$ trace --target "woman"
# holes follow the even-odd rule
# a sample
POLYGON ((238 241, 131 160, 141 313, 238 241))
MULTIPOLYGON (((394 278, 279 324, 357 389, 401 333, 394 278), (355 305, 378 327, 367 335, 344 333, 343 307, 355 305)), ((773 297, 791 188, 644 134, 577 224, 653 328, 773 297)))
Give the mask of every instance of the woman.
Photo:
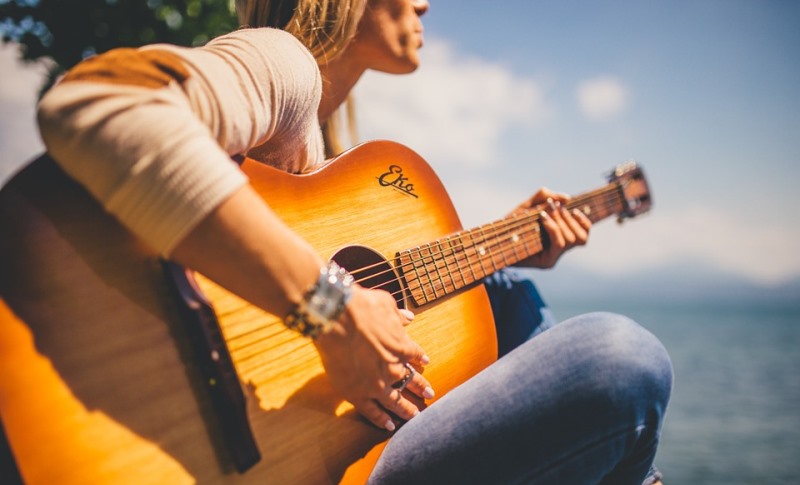
MULTIPOLYGON (((427 355, 403 330, 414 318, 383 291, 363 288, 334 266, 325 263, 312 247, 289 229, 255 193, 229 156, 242 153, 289 172, 302 172, 321 163, 341 146, 333 119, 361 75, 370 69, 399 74, 416 70, 423 41, 420 18, 429 8, 427 0, 379 0, 297 1, 241 0, 236 2, 242 23, 253 28, 239 30, 194 50, 156 44, 139 50, 118 50, 83 62, 43 98, 38 111, 42 135, 51 156, 139 238, 163 255, 200 272, 270 313, 287 316, 286 324, 313 338, 333 387, 375 426, 395 432, 394 416, 405 422, 389 443, 370 480, 379 483, 650 483, 656 478, 650 471, 671 384, 671 368, 664 349, 650 334, 623 317, 606 314, 583 315, 547 330, 539 307, 522 315, 522 324, 504 321, 511 293, 530 285, 501 274, 489 282, 499 329, 526 327, 507 347, 518 347, 485 371, 422 411, 400 392, 406 388, 425 400, 436 395, 429 382, 414 369, 430 363, 427 355)), ((523 264, 549 268, 569 248, 586 243, 591 222, 580 213, 565 210, 566 196, 542 189, 522 206, 543 208, 543 224, 551 243, 548 249, 523 264)))

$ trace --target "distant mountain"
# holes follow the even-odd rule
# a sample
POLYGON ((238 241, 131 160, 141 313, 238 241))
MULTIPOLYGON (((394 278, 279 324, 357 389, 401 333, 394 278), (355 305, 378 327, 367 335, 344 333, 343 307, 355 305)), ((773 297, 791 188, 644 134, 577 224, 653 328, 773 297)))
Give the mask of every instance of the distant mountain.
POLYGON ((606 276, 572 266, 565 261, 552 271, 534 271, 534 278, 545 297, 553 301, 592 302, 620 298, 639 301, 643 303, 670 302, 698 303, 703 302, 725 303, 770 304, 800 306, 800 277, 782 284, 769 286, 752 282, 736 274, 705 264, 693 264, 671 265, 624 276, 606 276))

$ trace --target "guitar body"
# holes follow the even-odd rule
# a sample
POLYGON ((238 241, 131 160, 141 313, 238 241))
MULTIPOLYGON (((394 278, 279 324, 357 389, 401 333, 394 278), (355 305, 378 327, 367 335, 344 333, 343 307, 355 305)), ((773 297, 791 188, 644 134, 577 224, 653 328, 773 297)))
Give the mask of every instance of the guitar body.
MULTIPOLYGON (((31 484, 143 483, 363 483, 390 434, 368 424, 332 391, 311 341, 285 329, 279 318, 259 310, 198 275, 195 283, 214 309, 246 400, 246 414, 262 458, 243 473, 235 471, 192 347, 187 343, 187 329, 158 258, 104 212, 82 188, 70 180, 45 156, 21 172, 0 193, 0 415, 24 482, 31 484)), ((325 258, 353 245, 366 246, 393 264, 396 253, 462 229, 445 189, 428 165, 411 150, 390 142, 372 142, 355 148, 311 175, 289 175, 247 159, 241 166, 263 199, 325 258)), ((418 315, 407 331, 427 351, 432 363, 423 371, 440 396, 489 365, 496 358, 494 324, 485 290, 478 284, 418 308, 404 297, 401 302, 418 315)))

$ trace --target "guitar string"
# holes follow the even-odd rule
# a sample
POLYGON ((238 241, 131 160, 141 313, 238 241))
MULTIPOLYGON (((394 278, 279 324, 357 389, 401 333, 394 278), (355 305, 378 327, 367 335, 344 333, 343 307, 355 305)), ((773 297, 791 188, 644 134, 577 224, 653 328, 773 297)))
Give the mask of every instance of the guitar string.
MULTIPOLYGON (((432 262, 439 277, 439 284, 428 276, 428 284, 420 280, 418 289, 423 292, 423 296, 427 301, 427 294, 433 293, 435 300, 439 289, 442 295, 459 288, 450 271, 448 275, 454 290, 449 290, 440 272, 441 267, 436 266, 437 262, 443 261, 446 269, 454 263, 458 266, 459 255, 463 254, 466 263, 470 263, 470 256, 468 251, 464 251, 463 237, 466 233, 458 237, 454 236, 450 240, 458 239, 463 244, 454 246, 451 244, 446 250, 436 251, 431 251, 420 259, 411 258, 409 262, 400 266, 412 265, 421 261, 426 268, 432 262), (463 251, 458 251, 459 246, 463 251), (431 262, 425 263, 426 259, 431 262)), ((484 274, 479 277, 474 277, 474 270, 472 280, 467 282, 462 273, 461 280, 464 285, 470 284, 486 275, 484 263, 488 261, 494 269, 496 269, 495 258, 498 247, 502 251, 499 255, 504 259, 507 246, 511 245, 511 250, 516 253, 514 243, 506 240, 498 239, 498 235, 504 232, 508 233, 511 228, 529 225, 529 221, 534 219, 538 220, 538 212, 524 217, 510 217, 511 221, 497 224, 498 230, 494 230, 488 234, 484 232, 481 237, 483 242, 489 242, 490 238, 495 238, 484 250, 488 248, 487 255, 480 257, 478 261, 484 274)), ((258 329, 251 329, 235 336, 231 336, 231 340, 245 337, 260 330, 258 329)), ((362 282, 366 280, 395 270, 391 268, 383 272, 370 275, 357 281, 362 282)), ((394 278, 371 288, 377 288, 398 282, 401 278, 394 278)), ((594 205, 598 208, 608 209, 610 205, 614 207, 616 200, 611 203, 607 200, 600 206, 594 205)), ((522 245, 531 242, 536 242, 536 238, 522 239, 522 245)), ((390 293, 394 296, 403 292, 402 288, 398 291, 390 293)), ((363 272, 366 267, 357 269, 353 272, 363 272)), ((522 232, 523 237, 532 231, 522 232)), ((389 264, 387 262, 383 262, 379 265, 389 264)), ((440 241, 435 241, 441 247, 440 241)), ((595 195, 594 199, 599 198, 595 195)))
MULTIPOLYGON (((437 298, 437 289, 444 295, 451 291, 460 288, 454 279, 451 271, 447 273, 454 289, 450 291, 440 272, 441 267, 437 266, 437 262, 443 262, 445 268, 450 268, 454 262, 459 267, 458 261, 463 259, 458 257, 463 254, 465 262, 470 266, 470 255, 463 243, 465 234, 450 236, 451 241, 457 239, 463 244, 455 245, 450 244, 448 248, 440 251, 430 251, 420 259, 411 258, 408 263, 403 263, 401 267, 408 266, 420 262, 427 268, 432 262, 439 277, 438 285, 429 275, 427 284, 420 280, 418 289, 422 291, 426 301, 427 297, 426 289, 437 298)), ((489 233, 481 233, 482 242, 490 244, 484 247, 486 254, 477 259, 484 274, 475 278, 473 270, 473 280, 467 282, 465 277, 461 274, 463 287, 483 277, 487 274, 483 263, 488 262, 496 270, 495 261, 498 255, 505 260, 508 247, 515 253, 513 257, 517 259, 515 244, 519 247, 519 243, 504 239, 499 239, 499 235, 503 233, 508 234, 512 228, 518 228, 522 226, 530 226, 530 221, 539 219, 538 212, 522 217, 511 217, 503 223, 490 226, 493 230, 489 233)), ((538 242, 535 237, 525 239, 526 234, 538 233, 538 231, 522 231, 522 245, 531 242, 538 242)), ((380 273, 372 274, 357 280, 358 283, 395 270, 390 268, 380 273)), ((231 337, 231 340, 242 338, 254 333, 260 329, 252 329, 231 337)), ((596 210, 601 208, 606 210, 612 206, 616 206, 616 201, 610 201, 606 200, 601 206, 595 205, 596 210)), ((373 289, 399 282, 399 277, 384 282, 371 288, 373 289)), ((354 270, 353 273, 361 273, 367 268, 388 264, 388 262, 383 262, 354 270)), ((405 291, 401 289, 390 294, 394 296, 405 291)), ((442 248, 441 240, 434 242, 442 248)), ((476 248, 474 243, 470 248, 476 248)), ((508 266, 507 261, 503 263, 508 266)))
MULTIPOLYGON (((530 214, 523 217, 514 216, 470 230, 462 231, 438 240, 423 245, 416 248, 404 250, 409 252, 416 250, 420 252, 423 246, 427 246, 427 254, 421 255, 423 259, 412 259, 395 267, 401 269, 405 272, 408 266, 412 266, 409 270, 413 271, 416 263, 422 263, 426 260, 433 261, 442 255, 446 259, 448 255, 454 256, 456 252, 466 254, 464 239, 467 235, 472 241, 479 240, 485 243, 491 239, 497 240, 501 235, 511 233, 512 229, 530 226, 534 223, 539 221, 539 212, 526 211, 530 214), (483 231, 488 229, 492 232, 483 232, 475 238, 471 235, 476 231, 483 231), (439 252, 432 250, 434 245, 440 246, 439 252), (461 243, 453 246, 452 242, 457 240, 461 243), (443 244, 449 246, 441 250, 443 244)), ((381 266, 387 265, 388 261, 384 261, 372 265, 359 268, 349 272, 355 276, 359 273, 381 266)), ((607 210, 616 207, 616 201, 605 201, 600 205, 595 205, 595 210, 607 210)), ((587 204, 586 200, 569 204, 565 207, 570 210, 587 204)), ((392 267, 382 272, 368 275, 364 279, 374 278, 393 271, 392 267)), ((395 282, 390 280, 385 282, 381 286, 395 282)), ((606 191, 600 195, 608 196, 610 191, 606 191)), ((473 244, 469 247, 477 247, 481 244, 473 244)))
MULTIPOLYGON (((242 338, 249 337, 253 337, 255 333, 260 333, 268 327, 261 327, 248 330, 236 336, 232 336, 227 340, 232 343, 237 342, 242 344, 236 348, 231 350, 231 354, 241 354, 247 351, 251 351, 250 348, 259 343, 270 339, 274 336, 275 332, 273 332, 268 335, 260 335, 248 343, 239 342, 242 338)), ((377 286, 384 286, 390 283, 399 281, 399 278, 395 278, 387 282, 385 282, 377 286)), ((252 358, 257 358, 257 352, 252 355, 243 359, 239 362, 244 362, 252 358)), ((372 277, 371 275, 366 278, 363 278, 357 281, 362 282, 372 277)), ((282 330, 283 326, 282 325, 278 327, 278 331, 282 330)), ((400 292, 389 293, 394 296, 400 292)), ((497 243, 492 246, 488 246, 491 248, 498 245, 497 243)), ((528 231, 530 234, 536 231, 528 231)), ((501 241, 499 244, 503 244, 501 241)))
MULTIPOLYGON (((297 349, 288 349, 280 356, 269 356, 271 362, 259 362, 259 359, 265 358, 265 352, 271 348, 283 347, 283 344, 274 342, 273 338, 275 334, 283 331, 284 327, 277 322, 273 322, 278 328, 276 332, 246 343, 235 350, 231 350, 232 357, 241 355, 246 351, 250 353, 249 356, 237 358, 235 360, 238 371, 247 376, 246 378, 255 385, 259 385, 269 376, 266 376, 260 381, 258 377, 264 374, 274 361, 279 360, 283 362, 283 357, 293 357, 303 363, 310 362, 315 358, 315 354, 309 350, 301 355, 296 352, 297 349), (273 342, 269 345, 260 347, 254 347, 264 342, 273 342)), ((492 266, 495 267, 494 258, 491 253, 496 248, 511 243, 513 249, 513 244, 508 241, 499 239, 497 235, 504 231, 509 232, 509 227, 530 226, 530 223, 522 223, 521 220, 539 220, 538 212, 509 222, 505 219, 497 226, 502 229, 493 231, 493 235, 482 235, 484 243, 490 238, 494 238, 494 240, 488 247, 487 253, 492 266)), ((606 211, 610 209, 616 209, 618 206, 618 200, 606 200, 601 203, 593 205, 595 209, 606 211)), ((441 251, 437 252, 431 251, 431 256, 425 256, 421 261, 435 255, 442 255, 445 261, 445 266, 449 266, 447 259, 447 251, 441 251)), ((434 294, 434 299, 438 297, 436 294, 436 284, 429 278, 430 287, 434 294)), ((380 286, 393 282, 397 282, 401 279, 399 277, 381 284, 380 286)), ((479 259, 483 272, 487 273, 483 267, 484 256, 479 259)), ((442 290, 442 297, 448 293, 446 286, 442 290)), ((537 234, 540 232, 530 230, 523 233, 537 234)), ((369 275, 365 278, 362 278, 359 282, 373 277, 376 275, 369 275)), ((359 268, 353 272, 363 272, 365 268, 359 268)), ((450 278, 454 285, 454 289, 457 289, 454 281, 450 272, 450 278)), ((259 331, 269 327, 262 326, 257 329, 259 331)), ((435 266, 436 262, 432 260, 438 274, 439 268, 435 266)), ((386 262, 375 265, 370 265, 370 267, 376 267, 386 262)), ((424 291, 422 282, 420 282, 420 289, 424 291)), ((491 223, 489 226, 494 229, 495 225, 491 223)), ((608 214, 613 214, 614 211, 609 211, 608 214)), ((568 209, 574 208, 567 205, 568 209)), ((400 294, 404 291, 401 287, 400 294)), ((434 243, 440 243, 440 239, 434 243)), ((443 279, 441 284, 445 285, 443 279)), ((514 219, 513 216, 508 219, 514 219)), ((482 228, 476 228, 478 231, 482 228)), ((395 292, 392 295, 399 293, 395 292)), ((441 274, 439 278, 441 281, 441 274)))
POLYGON ((268 327, 263 326, 259 327, 257 336, 250 334, 251 340, 248 342, 242 342, 240 338, 230 339, 236 341, 240 345, 235 349, 231 349, 231 353, 235 356, 238 363, 241 367, 244 372, 251 366, 253 371, 258 369, 258 365, 250 366, 248 364, 263 355, 263 352, 272 347, 280 344, 273 342, 267 346, 259 347, 258 345, 266 341, 271 341, 277 332, 284 330, 283 324, 277 325, 277 320, 274 326, 275 328, 273 332, 261 332, 268 327))
MULTIPOLYGON (((243 344, 230 352, 240 354, 262 341, 271 339, 274 335, 274 333, 268 335, 264 335, 257 338, 248 343, 243 344)), ((266 329, 268 327, 259 327, 239 336, 229 338, 231 342, 240 340, 241 337, 246 336, 251 336, 255 333, 266 329)), ((254 354, 241 360, 242 362, 258 356, 254 354)), ((279 331, 283 329, 282 325, 278 327, 279 331)), ((394 282, 399 280, 397 277, 394 282)), ((395 292, 392 295, 399 293, 395 292)), ((445 293, 444 291, 440 293, 445 293)))
MULTIPOLYGON (((443 268, 436 263, 443 262, 446 273, 455 284, 451 269, 454 262, 458 267, 459 255, 464 255, 463 261, 474 267, 475 263, 470 263, 470 249, 473 255, 479 254, 479 248, 483 248, 485 253, 477 258, 484 274, 479 279, 498 269, 495 262, 498 258, 503 258, 503 267, 514 263, 508 263, 506 259, 506 251, 510 251, 516 253, 516 249, 528 242, 539 242, 536 237, 516 242, 502 235, 510 235, 513 239, 513 234, 511 228, 532 227, 531 230, 515 233, 523 238, 527 234, 539 235, 538 226, 531 226, 530 222, 518 222, 525 219, 534 219, 537 223, 539 219, 538 213, 518 219, 517 223, 511 222, 498 226, 500 230, 480 234, 480 241, 486 245, 479 244, 450 246, 437 252, 432 250, 418 259, 411 258, 409 262, 401 264, 401 268, 411 265, 413 273, 416 268, 415 263, 420 262, 428 275, 435 271, 444 288, 438 284, 429 276, 429 288, 434 295, 434 299, 438 298, 437 289, 441 290, 442 296, 460 287, 454 284, 453 290, 448 291, 439 270, 443 268), (484 266, 484 262, 488 262, 493 270, 487 272, 484 266), (426 269, 432 264, 432 270, 426 269)), ((616 201, 609 201, 600 206, 594 206, 599 210, 607 210, 616 206, 616 201)), ((399 282, 400 277, 385 281, 372 289, 399 282)), ((394 271, 393 267, 381 272, 362 279, 361 281, 394 271)), ((429 250, 434 245, 442 246, 441 239, 428 244, 429 250)), ((459 239, 463 244, 463 237, 454 234, 450 240, 459 239)), ((403 288, 390 294, 394 296, 403 292, 403 288)), ((518 261, 534 254, 534 252, 514 261, 518 261)), ((424 290, 424 283, 420 282, 420 290, 424 290)), ((478 238, 469 237, 474 240, 478 238)))
MULTIPOLYGON (((272 364, 268 363, 259 363, 256 359, 264 357, 264 352, 271 348, 282 345, 274 342, 268 346, 254 347, 258 344, 267 341, 272 341, 275 333, 283 331, 283 326, 279 325, 276 332, 246 343, 235 350, 231 351, 232 355, 238 356, 247 351, 251 353, 249 356, 236 359, 237 366, 243 373, 247 373, 253 382, 257 381, 256 376, 262 374, 272 364)), ((309 352, 308 356, 302 358, 303 362, 310 361, 314 358, 314 354, 309 352)), ((296 352, 287 349, 285 355, 291 355, 298 357, 296 352)), ((265 326, 261 326, 258 330, 263 330, 269 327, 265 326)), ((275 356, 271 356, 271 361, 274 361, 275 356)), ((443 295, 448 292, 442 291, 443 295)), ((451 274, 451 281, 454 281, 451 274)), ((430 286, 433 287, 433 281, 430 286)))
MULTIPOLYGON (((530 225, 525 220, 538 219, 538 212, 521 218, 512 216, 513 221, 503 223, 498 225, 499 230, 494 230, 492 235, 484 236, 484 242, 490 238, 495 238, 494 242, 488 246, 488 252, 489 261, 494 268, 495 266, 495 259, 492 254, 497 248, 501 248, 501 257, 505 258, 503 246, 511 245, 512 251, 516 253, 513 242, 497 239, 497 235, 504 231, 509 233, 509 228, 517 227, 523 225, 530 225)), ((457 264, 458 257, 455 252, 454 247, 450 246, 447 250, 443 250, 438 252, 432 251, 421 260, 413 260, 405 265, 412 264, 417 261, 422 261, 424 264, 424 259, 429 259, 436 264, 434 260, 436 256, 442 256, 446 268, 454 262, 457 264), (448 256, 452 257, 454 261, 448 262, 448 256)), ((428 290, 434 294, 434 299, 438 297, 437 292, 437 288, 444 296, 450 291, 460 288, 453 277, 450 271, 448 275, 454 289, 449 290, 440 273, 439 278, 441 285, 437 285, 429 276, 428 290)), ((237 348, 233 353, 241 353, 259 342, 270 339, 273 335, 269 335, 262 338, 258 338, 237 348)), ((229 341, 232 343, 267 328, 263 326, 258 328, 249 330, 236 336, 232 336, 229 341)), ((616 207, 618 201, 610 201, 606 200, 602 205, 595 205, 596 208, 606 210, 611 207, 616 207)), ((462 287, 472 283, 483 277, 476 278, 469 282, 461 274, 461 278, 463 285, 462 287)), ((374 288, 397 282, 401 279, 396 277, 395 279, 384 282, 374 288)), ((419 290, 423 291, 423 295, 427 301, 425 290, 426 284, 420 281, 419 290)), ((257 350, 252 357, 243 359, 242 362, 258 356, 257 350)), ((483 268, 483 262, 487 257, 480 257, 479 262, 483 268)), ((359 281, 375 277, 377 275, 369 275, 359 281)), ((402 289, 390 294, 395 295, 406 290, 402 289)), ((538 231, 526 231, 522 234, 529 233, 538 233, 538 231)), ((527 241, 523 240, 523 243, 537 240, 529 238, 527 241)), ((364 268, 358 268, 355 272, 363 272, 364 268)), ((462 253, 466 255, 466 261, 469 262, 469 257, 466 253, 462 253)), ((486 273, 485 269, 483 269, 484 275, 484 277, 486 273)), ((435 267, 438 274, 439 268, 435 267)), ((465 247, 462 243, 461 248, 465 247)), ((282 330, 281 326, 278 331, 282 330)), ((569 204, 566 208, 570 208, 569 204)))
MULTIPOLYGON (((267 335, 263 335, 258 338, 246 343, 235 350, 231 351, 237 363, 237 367, 243 374, 247 374, 249 379, 256 381, 256 375, 263 374, 271 364, 267 362, 260 362, 259 359, 263 359, 266 351, 282 345, 273 341, 275 332, 271 332, 267 335), (269 345, 258 345, 265 342, 270 342, 269 345)), ((285 328, 276 320, 273 325, 277 327, 276 332, 281 332, 285 328)), ((312 353, 303 360, 308 361, 314 358, 312 353)), ((269 361, 274 361, 275 356, 271 356, 269 361)), ((286 355, 293 353, 287 350, 286 355)), ((262 326, 260 331, 267 327, 262 326)), ((442 294, 447 294, 443 289, 442 294)))
MULTIPOLYGON (((521 218, 513 216, 469 230, 461 231, 441 239, 423 245, 431 246, 435 244, 441 245, 441 241, 444 239, 454 240, 459 239, 463 241, 463 237, 472 233, 477 230, 482 230, 485 228, 493 229, 498 228, 494 233, 508 232, 510 227, 517 226, 523 226, 538 222, 539 212, 534 212, 530 210, 526 210, 529 214, 528 216, 521 218)), ((349 271, 355 277, 357 273, 363 272, 386 264, 386 262, 381 262, 349 271)), ((600 195, 607 196, 617 188, 606 188, 603 190, 598 190, 597 194, 593 194, 593 198, 599 198, 600 195)), ((579 200, 575 202, 571 201, 566 207, 569 210, 587 204, 587 201, 579 200)), ((610 206, 608 202, 604 202, 601 208, 606 210, 613 206, 613 200, 610 206)), ((423 259, 437 256, 445 251, 437 253, 431 253, 423 257, 423 259)), ((407 263, 400 264, 400 268, 407 266, 414 262, 418 262, 421 260, 414 260, 407 263)), ((387 270, 382 273, 378 273, 369 275, 370 278, 379 276, 392 270, 387 270)), ((480 236, 485 240, 490 238, 497 237, 493 233, 485 236, 480 236)))

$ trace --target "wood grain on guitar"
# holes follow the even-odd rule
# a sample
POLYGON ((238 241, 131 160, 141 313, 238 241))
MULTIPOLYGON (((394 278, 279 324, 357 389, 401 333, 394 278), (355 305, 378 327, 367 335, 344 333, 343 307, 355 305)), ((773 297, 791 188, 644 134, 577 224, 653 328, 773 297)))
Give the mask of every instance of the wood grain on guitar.
MULTIPOLYGON (((331 391, 313 344, 283 327, 279 318, 263 312, 197 274, 182 272, 211 306, 245 400, 241 410, 261 457, 234 466, 231 439, 222 429, 219 408, 209 392, 210 381, 189 338, 194 326, 181 318, 181 303, 170 290, 159 258, 135 239, 44 155, 19 174, 0 193, 0 415, 25 483, 363 483, 390 434, 368 424, 331 391)), ((350 151, 313 173, 296 177, 246 159, 241 166, 262 198, 297 232, 325 256, 337 258, 367 286, 384 288, 418 315, 408 332, 427 350, 432 362, 424 373, 441 395, 489 365, 496 357, 494 323, 481 278, 542 249, 539 224, 535 214, 517 214, 473 230, 463 230, 446 191, 430 167, 410 149, 390 142, 369 142, 350 151)), ((571 203, 596 221, 614 214, 629 218, 649 208, 650 195, 640 169, 633 167, 613 176, 606 186, 573 199, 571 203)))

